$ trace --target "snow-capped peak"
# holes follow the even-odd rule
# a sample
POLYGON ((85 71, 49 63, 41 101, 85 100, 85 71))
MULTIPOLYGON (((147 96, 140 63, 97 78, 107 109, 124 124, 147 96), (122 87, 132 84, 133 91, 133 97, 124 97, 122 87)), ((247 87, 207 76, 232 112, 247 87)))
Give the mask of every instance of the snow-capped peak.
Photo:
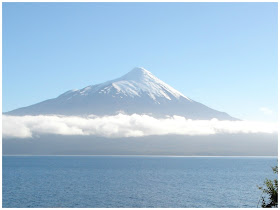
POLYGON ((153 74, 152 73, 142 67, 136 67, 131 70, 131 71, 124 75, 125 76, 120 77, 120 79, 129 80, 133 80, 138 81, 145 78, 145 77, 149 77, 153 74))
POLYGON ((115 98, 122 98, 127 96, 132 98, 137 97, 142 97, 143 95, 147 95, 156 103, 160 103, 159 100, 166 99, 168 100, 184 98, 190 101, 193 101, 188 98, 181 93, 165 83, 156 77, 150 72, 142 67, 136 67, 126 74, 121 77, 117 79, 108 81, 97 85, 89 86, 77 91, 69 91, 61 95, 62 96, 72 92, 74 94, 70 97, 81 95, 79 96, 84 96, 92 94, 103 94, 110 95, 115 98))
POLYGON ((7 114, 16 115, 32 115, 51 114, 74 115, 94 115, 99 116, 110 115, 114 115, 117 113, 136 114, 146 114, 158 117, 163 117, 176 115, 185 117, 189 119, 210 119, 215 118, 223 120, 237 120, 227 114, 210 108, 202 104, 196 102, 188 98, 156 77, 150 72, 143 68, 138 67, 131 70, 131 71, 119 78, 95 85, 88 86, 78 90, 70 90, 61 95, 56 98, 47 100, 30 106, 17 109, 10 112, 7 114))
POLYGON ((181 97, 185 98, 190 101, 192 100, 188 98, 181 93, 165 83, 152 74, 151 72, 147 70, 142 67, 136 67, 126 74, 118 79, 114 83, 122 81, 129 81, 134 84, 137 84, 140 88, 141 86, 141 90, 144 90, 149 93, 150 96, 154 99, 157 97, 162 97, 166 98, 170 101, 172 96, 178 99, 181 97))

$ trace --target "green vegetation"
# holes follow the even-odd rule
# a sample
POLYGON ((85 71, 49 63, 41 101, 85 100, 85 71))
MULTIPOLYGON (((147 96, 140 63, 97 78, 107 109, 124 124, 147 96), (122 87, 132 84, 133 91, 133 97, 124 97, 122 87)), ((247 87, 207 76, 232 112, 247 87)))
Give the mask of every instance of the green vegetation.
MULTIPOLYGON (((274 208, 272 207, 278 208, 278 178, 273 180, 266 179, 264 182, 264 187, 259 187, 259 189, 263 191, 262 198, 261 196, 262 203, 262 207, 265 208, 274 208)), ((278 166, 272 168, 273 172, 278 175, 278 166)))

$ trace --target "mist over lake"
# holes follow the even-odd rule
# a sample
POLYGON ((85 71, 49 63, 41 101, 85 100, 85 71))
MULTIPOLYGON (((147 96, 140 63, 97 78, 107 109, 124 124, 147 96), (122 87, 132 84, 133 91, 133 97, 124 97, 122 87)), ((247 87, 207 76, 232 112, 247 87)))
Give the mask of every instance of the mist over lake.
POLYGON ((37 137, 20 139, 16 138, 3 139, 2 143, 3 153, 5 155, 183 155, 222 156, 278 156, 278 138, 277 134, 258 134, 224 134, 200 136, 171 135, 138 137, 116 138, 109 138, 94 136, 81 136, 45 135, 41 135, 37 137))

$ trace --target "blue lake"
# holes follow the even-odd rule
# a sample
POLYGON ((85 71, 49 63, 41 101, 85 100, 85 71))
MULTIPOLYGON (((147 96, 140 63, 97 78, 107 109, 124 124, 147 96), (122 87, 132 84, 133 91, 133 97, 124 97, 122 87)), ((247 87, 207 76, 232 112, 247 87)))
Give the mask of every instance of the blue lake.
POLYGON ((2 167, 3 178, 2 195, 3 207, 257 207, 261 192, 256 185, 262 185, 265 178, 276 179, 270 167, 277 165, 277 157, 167 157, 113 156, 3 156, 2 167))

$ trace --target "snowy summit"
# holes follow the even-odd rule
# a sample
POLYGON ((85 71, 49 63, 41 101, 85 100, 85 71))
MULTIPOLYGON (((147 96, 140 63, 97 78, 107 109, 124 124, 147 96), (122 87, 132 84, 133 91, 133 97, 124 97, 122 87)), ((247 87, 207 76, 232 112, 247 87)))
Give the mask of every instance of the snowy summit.
POLYGON ((71 94, 71 97, 79 95, 83 95, 85 96, 97 93, 100 94, 107 94, 113 97, 123 98, 124 97, 143 97, 143 95, 147 95, 156 103, 160 103, 159 101, 162 99, 172 100, 173 99, 183 97, 189 100, 188 98, 181 93, 160 80, 147 70, 143 68, 137 67, 132 70, 128 73, 121 77, 117 79, 113 80, 97 85, 89 86, 80 90, 75 90, 67 92, 66 91, 66 95, 75 92, 75 94, 71 94))
POLYGON ((141 67, 137 67, 119 78, 95 85, 88 86, 79 90, 70 90, 53 99, 48 100, 26 107, 21 108, 5 113, 11 115, 28 115, 51 114, 74 115, 87 115, 91 114, 100 116, 107 115, 113 115, 118 113, 135 114, 148 114, 157 117, 163 117, 175 115, 183 116, 190 119, 209 119, 216 118, 222 120, 234 120, 236 119, 223 112, 220 112, 192 100, 159 79, 147 70, 141 67))

